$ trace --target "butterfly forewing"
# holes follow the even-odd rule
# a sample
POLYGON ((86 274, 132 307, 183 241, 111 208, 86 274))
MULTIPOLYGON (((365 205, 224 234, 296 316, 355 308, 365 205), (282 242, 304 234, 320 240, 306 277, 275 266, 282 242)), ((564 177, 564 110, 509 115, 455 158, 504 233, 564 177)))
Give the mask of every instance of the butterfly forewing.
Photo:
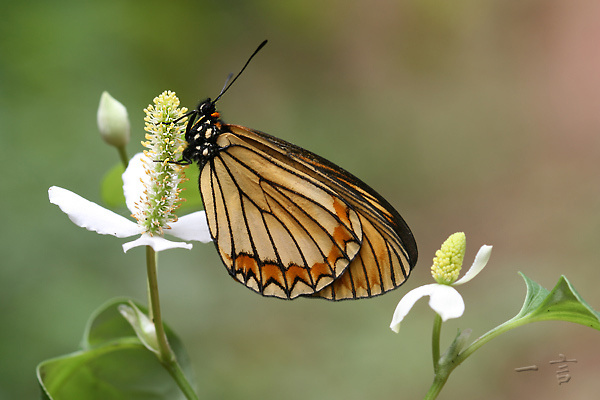
POLYGON ((221 150, 203 167, 200 178, 200 186, 212 236, 223 261, 234 278, 264 295, 287 298, 313 294, 328 286, 343 273, 360 250, 363 237, 360 217, 344 198, 338 195, 325 184, 302 171, 294 160, 273 156, 274 147, 250 144, 245 136, 224 132, 218 139, 221 150))

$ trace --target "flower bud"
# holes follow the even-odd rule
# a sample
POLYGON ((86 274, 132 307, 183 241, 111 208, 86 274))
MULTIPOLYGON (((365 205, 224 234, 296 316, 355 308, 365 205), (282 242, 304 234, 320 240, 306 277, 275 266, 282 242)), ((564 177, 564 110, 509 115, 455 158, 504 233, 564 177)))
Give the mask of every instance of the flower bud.
POLYGON ((97 122, 99 130, 104 141, 110 145, 119 148, 124 148, 129 141, 130 137, 130 124, 127 111, 125 106, 111 96, 108 92, 104 91, 101 96, 100 102, 97 114, 97 122))

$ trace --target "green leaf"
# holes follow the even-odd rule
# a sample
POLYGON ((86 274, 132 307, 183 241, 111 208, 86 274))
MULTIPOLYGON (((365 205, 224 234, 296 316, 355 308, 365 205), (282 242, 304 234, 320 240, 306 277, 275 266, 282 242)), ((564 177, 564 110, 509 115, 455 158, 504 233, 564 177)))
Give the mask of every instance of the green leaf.
MULTIPOLYGON (((133 400, 152 399, 150 400, 185 399, 185 397, 167 370, 161 365, 156 356, 143 345, 128 322, 119 312, 119 307, 124 305, 131 308, 128 298, 110 300, 93 313, 87 325, 82 343, 82 350, 68 355, 48 360, 39 364, 37 370, 38 379, 43 392, 42 398, 52 400, 63 400, 80 399, 93 400, 98 399, 133 400)), ((180 365, 188 377, 192 376, 189 362, 180 340, 165 326, 168 339, 180 365)), ((136 304, 137 308, 145 311, 143 307, 136 304)))
POLYGON ((125 199, 123 193, 123 186, 122 175, 125 169, 122 163, 118 163, 107 172, 104 177, 101 184, 101 196, 102 200, 107 207, 114 209, 125 205, 125 199))
POLYGON ((565 277, 561 276, 558 282, 550 292, 537 283, 520 273, 525 281, 527 288, 526 298, 520 311, 516 316, 482 335, 456 357, 452 361, 452 368, 448 369, 447 373, 460 364, 474 352, 492 339, 508 331, 532 322, 548 320, 554 320, 578 323, 600 331, 600 314, 591 307, 577 292, 565 277))
POLYGON ((522 323, 526 323, 545 320, 558 320, 578 323, 595 329, 600 330, 600 314, 591 307, 577 292, 566 278, 562 275, 554 288, 550 292, 538 284, 521 273, 522 276, 527 286, 527 293, 525 301, 521 310, 510 322, 514 322, 518 320, 522 323))

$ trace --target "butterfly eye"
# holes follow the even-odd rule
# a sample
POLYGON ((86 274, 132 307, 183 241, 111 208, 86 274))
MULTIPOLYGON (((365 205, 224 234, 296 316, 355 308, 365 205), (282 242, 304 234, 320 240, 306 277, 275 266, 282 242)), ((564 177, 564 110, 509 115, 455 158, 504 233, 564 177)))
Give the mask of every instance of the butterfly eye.
POLYGON ((210 100, 211 99, 207 99, 207 100, 200 104, 198 108, 201 115, 209 115, 213 114, 215 110, 214 105, 210 100))

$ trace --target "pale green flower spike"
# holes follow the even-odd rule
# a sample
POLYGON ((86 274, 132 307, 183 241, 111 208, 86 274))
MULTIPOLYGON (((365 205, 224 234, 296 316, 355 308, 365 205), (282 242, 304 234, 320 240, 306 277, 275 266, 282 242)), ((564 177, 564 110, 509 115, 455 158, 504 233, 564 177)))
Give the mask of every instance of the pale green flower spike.
POLYGON ((148 150, 144 150, 145 160, 144 168, 148 179, 143 179, 145 196, 135 203, 135 211, 133 215, 148 234, 153 235, 163 235, 163 229, 169 229, 169 223, 178 220, 174 212, 179 206, 181 202, 179 184, 185 178, 183 172, 184 167, 168 161, 181 160, 181 154, 185 146, 184 135, 186 118, 181 117, 187 112, 187 108, 179 108, 180 101, 172 91, 165 91, 153 100, 155 105, 150 105, 144 110, 146 114, 146 142, 141 142, 148 150))
POLYGON ((450 285, 457 280, 462 266, 466 248, 466 237, 464 232, 458 232, 451 235, 442 245, 440 249, 436 252, 431 269, 433 278, 440 284, 450 285))
POLYGON ((97 113, 97 123, 101 136, 105 142, 112 146, 123 149, 130 139, 130 124, 126 107, 111 96, 108 92, 104 91, 101 96, 99 107, 97 113))

